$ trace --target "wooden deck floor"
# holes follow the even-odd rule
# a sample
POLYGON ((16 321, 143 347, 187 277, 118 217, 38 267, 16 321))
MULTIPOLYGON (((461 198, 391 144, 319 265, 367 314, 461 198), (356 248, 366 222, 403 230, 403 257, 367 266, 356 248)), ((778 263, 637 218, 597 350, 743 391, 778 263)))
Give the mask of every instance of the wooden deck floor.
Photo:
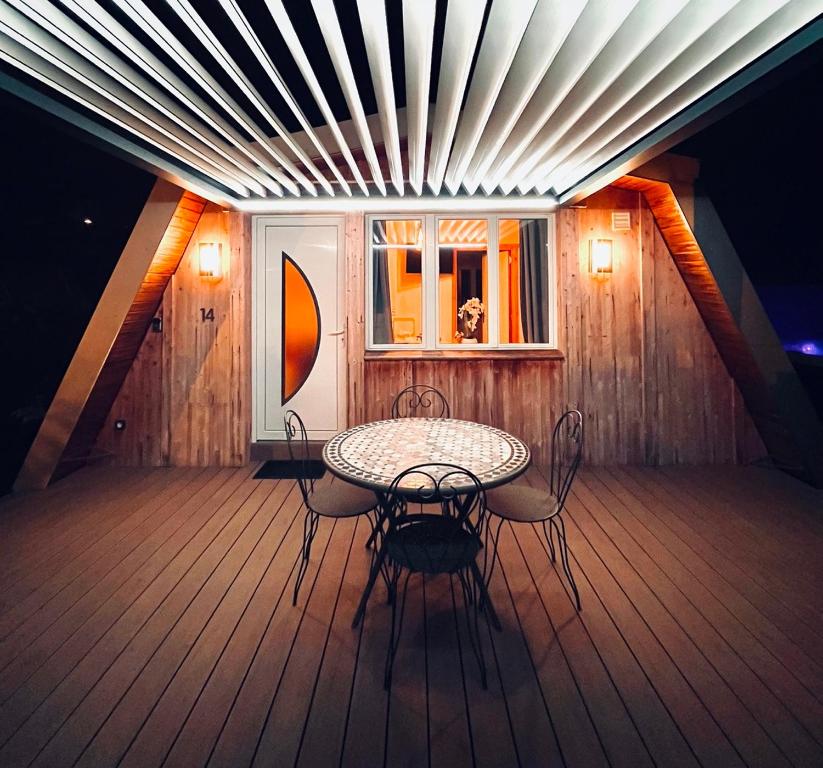
POLYGON ((584 610, 578 615, 536 532, 527 526, 503 532, 502 563, 491 588, 504 630, 483 635, 491 680, 485 693, 467 643, 459 592, 447 577, 411 582, 405 627, 390 694, 381 689, 389 614, 380 585, 358 631, 349 626, 368 569, 364 521, 322 522, 298 608, 291 607, 290 591, 302 528, 299 495, 292 481, 255 481, 249 469, 83 470, 42 493, 0 502, 0 766, 175 766, 510 766, 823 766, 823 496, 774 471, 753 468, 585 469, 573 490, 566 519, 584 610))

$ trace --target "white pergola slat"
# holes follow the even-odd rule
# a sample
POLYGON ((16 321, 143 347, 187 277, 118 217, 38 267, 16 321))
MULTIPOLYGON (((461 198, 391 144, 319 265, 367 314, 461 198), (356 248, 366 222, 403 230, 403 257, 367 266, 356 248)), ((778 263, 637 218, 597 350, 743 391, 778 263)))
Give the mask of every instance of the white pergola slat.
POLYGON ((529 103, 480 184, 486 192, 490 193, 501 184, 537 134, 577 81, 596 60, 597 56, 617 31, 638 0, 590 0, 569 34, 529 103))
POLYGON ((403 5, 404 45, 404 57, 406 84, 406 108, 408 151, 409 181, 411 187, 418 195, 422 194, 425 171, 425 158, 429 103, 430 78, 436 6, 436 0, 404 0, 403 5))
POLYGON ((281 0, 264 0, 275 24, 283 37, 303 76, 325 120, 331 131, 340 150, 360 189, 365 195, 369 194, 368 187, 335 118, 331 107, 314 72, 303 47, 281 0))
MULTIPOLYGON (((283 80, 265 48, 238 6, 235 0, 219 0, 221 6, 253 53, 255 57, 293 114, 297 119, 302 129, 332 172, 345 194, 350 195, 351 191, 349 186, 330 156, 324 145, 315 132, 306 116, 283 80)), ((177 0, 185 7, 191 7, 187 0, 177 0)), ((210 32, 209 39, 214 36, 210 32)))
POLYGON ((315 14, 320 34, 307 32, 280 0, 266 0, 256 9, 234 0, 219 0, 209 14, 194 0, 172 0, 149 7, 144 0, 110 0, 116 11, 94 0, 0 0, 0 58, 11 68, 0 83, 159 170, 243 210, 401 210, 406 185, 417 194, 405 204, 409 210, 447 210, 452 203, 476 211, 484 204, 527 210, 573 197, 670 145, 702 117, 787 58, 823 38, 823 0, 486 0, 447 0, 442 38, 437 30, 437 0, 402 0, 402 24, 389 28, 384 0, 357 0, 358 16, 342 26, 333 0, 310 0, 302 12, 315 14), (324 45, 337 77, 334 94, 324 92, 311 52, 324 45), (403 39, 406 105, 396 103, 396 72, 392 72, 392 46, 403 39), (264 44, 275 26, 295 64, 288 72, 264 44), (360 61, 342 32, 359 23, 367 55, 360 61), (313 126, 307 116, 313 109, 294 93, 313 99, 326 125, 313 126), (373 86, 377 115, 367 116, 362 97, 373 86), (283 74, 304 79, 306 89, 290 87, 283 74), (347 124, 334 118, 344 101, 351 119, 347 124), (230 40, 222 34, 227 25, 238 33, 230 40), (255 72, 244 71, 240 61, 251 61, 255 72), (440 72, 431 72, 439 52, 440 72), (269 84, 278 98, 268 102, 269 84), (438 92, 428 92, 434 76, 438 92), (190 34, 199 44, 186 46, 190 34))
POLYGON ((129 91, 118 82, 98 70, 87 60, 62 43, 48 36, 42 28, 7 4, 0 7, 0 31, 34 56, 28 60, 29 66, 42 74, 48 71, 39 66, 36 57, 55 68, 60 74, 56 79, 64 93, 75 93, 82 97, 88 108, 105 113, 113 107, 123 116, 118 119, 133 134, 143 137, 150 137, 155 146, 180 157, 185 157, 202 173, 210 175, 243 197, 249 197, 249 190, 221 163, 216 155, 198 142, 187 139, 176 132, 171 121, 148 106, 137 107, 129 98, 129 91))
MULTIPOLYGON (((309 171, 314 178, 329 194, 334 194, 331 185, 303 149, 293 138, 288 130, 259 93, 221 43, 214 32, 209 28, 187 0, 167 0, 170 6, 210 53, 214 59, 229 76, 262 117, 284 142, 297 158, 309 171)), ((307 187, 312 193, 314 187, 307 187)))
POLYGON ((549 182, 560 190, 569 187, 605 161, 608 152, 616 152, 639 140, 654 126, 670 118, 739 70, 741 61, 753 61, 765 53, 786 36, 787 30, 804 26, 820 14, 820 4, 814 0, 752 0, 738 5, 718 23, 714 25, 621 110, 621 119, 604 123, 605 128, 577 149, 549 182))
POLYGON ((681 53, 708 29, 720 20, 739 0, 706 0, 687 4, 674 20, 658 35, 644 53, 660 63, 657 71, 650 71, 641 56, 635 59, 610 85, 587 110, 555 137, 536 162, 536 169, 532 172, 529 184, 533 186, 543 181, 552 169, 564 159, 562 147, 572 147, 576 142, 581 143, 613 116, 660 71, 664 69, 681 53))
MULTIPOLYGON (((294 183, 270 163, 270 159, 257 149, 249 145, 232 125, 223 118, 152 53, 106 11, 99 4, 74 0, 61 0, 62 5, 72 11, 104 41, 122 55, 136 67, 157 83, 175 99, 216 132, 222 135, 234 149, 233 153, 243 155, 252 165, 255 170, 255 176, 265 187, 278 196, 282 196, 283 192, 278 180, 286 180, 288 186, 294 183)), ((122 67, 123 61, 119 60, 111 64, 122 67)))
POLYGON ((482 132, 491 113, 535 7, 537 0, 493 0, 462 117, 457 131, 445 177, 446 186, 453 195, 460 189, 466 171, 475 151, 482 132))
POLYGON ((349 110, 356 127, 358 135, 375 183, 382 194, 386 195, 387 191, 356 83, 354 74, 332 0, 310 0, 333 64, 349 110))
MULTIPOLYGON (((139 125, 131 116, 112 102, 108 102, 96 91, 73 79, 59 66, 38 55, 36 48, 21 34, 19 25, 10 26, 5 19, 5 9, 0 8, 0 59, 17 68, 34 79, 48 86, 55 91, 147 144, 173 157, 203 176, 214 178, 218 183, 222 183, 221 177, 210 174, 206 167, 195 157, 186 151, 175 146, 147 125, 139 125)), ((242 198, 246 196, 242 188, 232 188, 242 198)))
POLYGON ((434 195, 439 194, 445 173, 474 53, 482 24, 482 14, 475 0, 452 0, 447 6, 445 29, 435 112, 433 122, 427 182, 434 195))
MULTIPOLYGON (((192 137, 228 162, 231 167, 223 170, 230 176, 238 174, 238 179, 258 195, 265 196, 266 192, 262 182, 264 177, 252 166, 237 159, 227 145, 207 128, 184 118, 177 105, 144 77, 120 62, 117 66, 107 48, 59 9, 45 0, 8 0, 12 6, 88 61, 160 112, 166 120, 175 123, 192 137)), ((282 194, 278 185, 273 188, 282 194)))
POLYGON ((474 193, 520 117, 547 71, 560 47, 585 6, 586 0, 539 0, 533 14, 477 147, 464 174, 463 183, 469 193, 474 193))
POLYGON ((534 169, 535 163, 576 120, 609 89, 617 78, 654 40, 669 24, 685 4, 686 0, 640 0, 591 65, 587 69, 542 127, 501 185, 502 192, 509 194, 516 184, 522 185, 534 169))
POLYGON ((404 181, 391 66, 385 4, 384 0, 356 0, 373 83, 384 143, 389 163, 391 181, 397 193, 402 196, 404 192, 404 181))

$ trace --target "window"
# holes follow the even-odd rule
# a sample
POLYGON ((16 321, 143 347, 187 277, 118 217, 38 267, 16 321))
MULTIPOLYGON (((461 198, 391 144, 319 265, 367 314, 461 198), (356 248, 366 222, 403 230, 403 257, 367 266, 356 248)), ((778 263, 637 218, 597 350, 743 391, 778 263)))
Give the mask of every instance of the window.
POLYGON ((367 348, 376 350, 409 349, 465 349, 538 347, 551 348, 555 343, 555 305, 554 268, 551 256, 552 230, 547 217, 518 217, 503 214, 469 218, 456 215, 413 216, 403 219, 378 216, 368 217, 367 288, 367 348))

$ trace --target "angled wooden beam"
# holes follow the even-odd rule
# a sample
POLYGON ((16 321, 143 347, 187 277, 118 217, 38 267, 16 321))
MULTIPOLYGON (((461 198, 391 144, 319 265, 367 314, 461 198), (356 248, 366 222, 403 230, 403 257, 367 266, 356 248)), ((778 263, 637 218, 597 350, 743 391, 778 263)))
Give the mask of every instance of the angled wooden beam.
POLYGON ((205 205, 204 200, 162 179, 157 179, 54 397, 15 482, 15 492, 45 488, 61 465, 83 460, 92 444, 114 398, 127 372, 159 303, 168 280, 176 268, 205 205))
POLYGON ((698 191, 694 198, 694 230, 690 225, 672 188, 667 182, 625 175, 614 182, 615 186, 642 192, 653 214, 659 230, 727 369, 737 385, 770 456, 777 466, 819 487, 823 487, 823 427, 767 316, 738 256, 709 198, 698 191))

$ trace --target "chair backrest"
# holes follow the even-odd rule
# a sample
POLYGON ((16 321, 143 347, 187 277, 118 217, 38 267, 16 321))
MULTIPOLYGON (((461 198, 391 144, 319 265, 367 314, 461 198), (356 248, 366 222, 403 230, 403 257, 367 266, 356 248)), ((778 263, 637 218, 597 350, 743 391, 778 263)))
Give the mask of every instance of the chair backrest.
POLYGON ((575 476, 581 462, 583 446, 583 417, 579 411, 574 409, 566 412, 558 420, 553 430, 552 441, 550 489, 557 501, 557 510, 562 509, 575 476))
POLYGON ((391 418, 418 417, 450 418, 450 409, 449 404, 444 395, 434 387, 427 385, 410 385, 397 394, 392 404, 391 413, 391 418))
POLYGON ((398 537, 402 546, 415 550, 407 553, 408 559, 419 563, 423 560, 427 572, 448 572, 450 563, 464 561, 471 548, 479 542, 486 514, 486 495, 481 482, 471 471, 454 464, 421 464, 405 470, 394 479, 386 496, 386 503, 391 511, 387 536, 405 528, 412 528, 414 535, 398 537), (441 501, 436 513, 422 513, 422 505, 429 505, 441 501), (408 504, 420 504, 421 513, 411 512, 408 504))
POLYGON ((314 481, 309 470, 309 449, 307 431, 301 418, 294 410, 288 410, 284 415, 284 424, 290 460, 296 467, 297 480, 305 503, 308 507, 308 500, 310 495, 314 490, 314 481))

